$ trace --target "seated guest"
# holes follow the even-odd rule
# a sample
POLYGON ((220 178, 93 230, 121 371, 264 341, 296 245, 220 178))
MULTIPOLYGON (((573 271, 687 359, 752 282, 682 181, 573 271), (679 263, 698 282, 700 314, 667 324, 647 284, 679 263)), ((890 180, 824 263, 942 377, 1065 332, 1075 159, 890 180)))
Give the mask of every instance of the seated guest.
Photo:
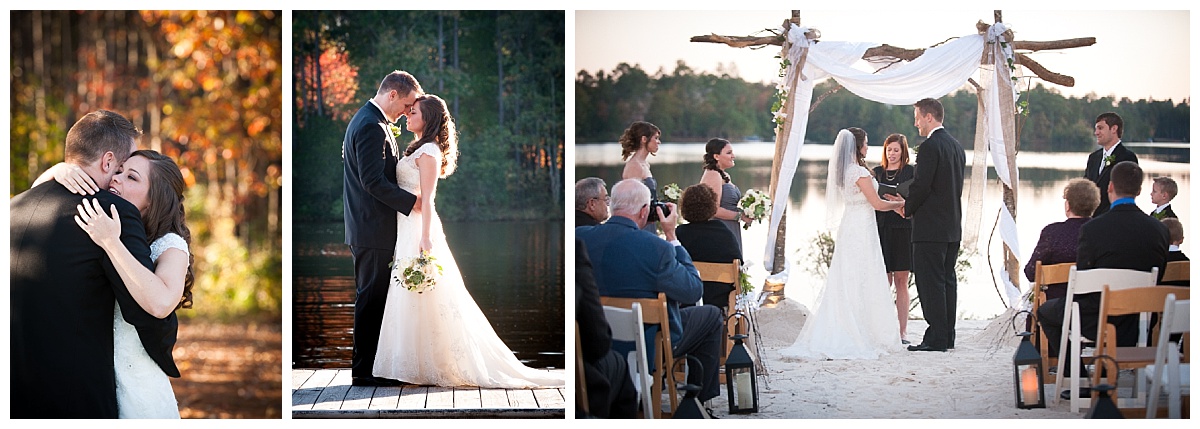
MULTIPOLYGON (((680 308, 680 303, 694 303, 702 297, 703 287, 689 254, 677 241, 675 232, 678 214, 674 203, 666 203, 670 214, 665 216, 661 208, 655 207, 665 239, 641 229, 646 224, 651 202, 650 191, 639 179, 625 179, 614 185, 611 197, 611 218, 602 225, 576 227, 576 237, 583 240, 593 264, 595 279, 601 296, 641 298, 655 298, 661 292, 666 294, 669 332, 675 358, 683 358, 686 354, 697 358, 703 371, 689 371, 687 382, 702 387, 697 399, 704 402, 719 396, 718 357, 723 341, 723 320, 719 308, 707 305, 680 308)), ((653 340, 658 326, 649 326, 646 331, 647 343, 653 340)), ((649 362, 656 362, 655 355, 648 352, 649 362)), ((649 351, 658 352, 652 346, 649 351)))
MULTIPOLYGON (((716 208, 716 194, 710 187, 700 184, 687 187, 680 198, 679 211, 688 223, 677 226, 678 239, 695 262, 729 263, 736 259, 741 260, 742 256, 735 236, 721 220, 715 218, 716 208)), ((729 293, 734 290, 735 284, 704 281, 703 303, 721 308, 723 312, 727 311, 729 293)))
MULTIPOLYGON (((1167 227, 1169 235, 1170 244, 1167 257, 1167 262, 1182 261, 1187 261, 1190 259, 1181 251, 1180 247, 1184 239, 1184 232, 1182 224, 1177 218, 1172 217, 1162 219, 1162 223, 1167 227)), ((1190 280, 1179 280, 1175 281, 1165 281, 1160 284, 1174 286, 1190 286, 1190 280)))
MULTIPOLYGON (((1052 223, 1043 228, 1039 239, 1025 268, 1026 277, 1030 282, 1034 281, 1036 264, 1039 260, 1044 265, 1076 262, 1076 252, 1080 227, 1091 219, 1091 215, 1099 203, 1099 190, 1093 182, 1084 178, 1077 178, 1069 181, 1063 192, 1064 208, 1067 219, 1061 222, 1052 223)), ((1047 300, 1064 297, 1066 293, 1066 283, 1043 285, 1048 287, 1045 292, 1047 300)))
POLYGON ((609 218, 608 205, 609 198, 605 183, 602 179, 594 177, 588 177, 575 182, 575 197, 576 227, 592 225, 598 225, 609 218))
POLYGON ((1157 177, 1153 179, 1151 196, 1151 200, 1157 207, 1149 214, 1157 219, 1176 218, 1178 217, 1169 204, 1178 193, 1178 185, 1174 180, 1168 177, 1157 177))
POLYGON ((579 328, 579 338, 584 366, 590 416, 577 414, 577 417, 620 418, 635 418, 638 404, 637 394, 630 375, 624 354, 611 349, 612 339, 611 330, 605 316, 593 274, 592 266, 582 241, 576 238, 576 275, 575 294, 576 306, 575 315, 579 328))
MULTIPOLYGON (((1141 167, 1133 161, 1121 161, 1112 168, 1107 193, 1112 201, 1110 209, 1083 225, 1079 230, 1076 267, 1080 270, 1099 268, 1131 269, 1148 272, 1153 268, 1158 268, 1160 282, 1166 262, 1169 241, 1167 227, 1161 222, 1140 211, 1133 200, 1140 193, 1144 175, 1141 167)), ((1057 355, 1066 303, 1064 297, 1047 301, 1038 311, 1038 321, 1047 337, 1050 355, 1057 355)), ((1074 295, 1075 302, 1079 304, 1082 336, 1095 341, 1101 292, 1074 295)), ((1115 326, 1117 347, 1136 346, 1139 324, 1138 315, 1109 316, 1107 322, 1115 326)), ((1079 392, 1084 395, 1091 393, 1079 392)))

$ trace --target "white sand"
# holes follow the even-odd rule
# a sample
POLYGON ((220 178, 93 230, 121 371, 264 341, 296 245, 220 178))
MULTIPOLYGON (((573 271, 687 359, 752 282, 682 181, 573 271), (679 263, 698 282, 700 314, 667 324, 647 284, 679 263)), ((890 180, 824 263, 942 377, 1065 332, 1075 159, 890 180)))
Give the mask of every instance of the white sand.
MULTIPOLYGON (((1017 341, 1000 338, 1011 336, 1010 329, 988 328, 990 321, 958 320, 956 348, 947 352, 910 352, 903 349, 877 360, 785 361, 777 351, 794 341, 808 313, 805 307, 792 300, 785 300, 778 307, 757 310, 758 330, 768 377, 759 379, 759 413, 730 416, 724 385, 720 396, 711 402, 715 415, 721 418, 795 418, 814 419, 870 418, 921 419, 1081 419, 1085 413, 1071 413, 1068 402, 1061 401, 1044 409, 1023 410, 1015 408, 1011 360, 1017 341)), ((909 320, 909 341, 918 344, 927 324, 921 320, 909 320)))

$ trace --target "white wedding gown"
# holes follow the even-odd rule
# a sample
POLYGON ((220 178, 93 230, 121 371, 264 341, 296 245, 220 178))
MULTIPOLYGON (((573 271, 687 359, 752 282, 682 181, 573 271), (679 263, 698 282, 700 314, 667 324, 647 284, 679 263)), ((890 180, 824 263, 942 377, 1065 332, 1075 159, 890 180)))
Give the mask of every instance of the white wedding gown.
MULTIPOLYGON (((135 327, 124 320, 119 306, 114 303, 114 359, 118 412, 121 419, 143 418, 156 419, 176 419, 180 418, 177 402, 168 377, 146 352, 135 327)), ((176 248, 188 253, 188 246, 182 237, 173 233, 168 233, 151 243, 151 260, 156 263, 159 256, 168 248, 176 248)))
MULTIPOLYGON (((455 260, 447 244, 442 225, 434 207, 422 207, 420 214, 398 215, 397 241, 394 260, 399 261, 418 256, 422 227, 422 216, 432 216, 430 231, 433 246, 431 254, 444 270, 433 288, 420 293, 410 291, 401 285, 393 284, 387 296, 373 372, 374 376, 394 379, 414 384, 449 387, 460 386, 474 386, 490 388, 516 388, 559 387, 565 385, 564 375, 527 367, 520 362, 498 336, 466 288, 455 260)), ((420 189, 416 159, 421 156, 433 156, 437 165, 441 165, 441 153, 436 145, 427 143, 410 155, 399 160, 397 167, 397 182, 400 187, 417 195, 420 189)))
POLYGON ((870 171, 860 166, 847 169, 846 186, 841 189, 845 202, 845 209, 835 239, 835 247, 824 290, 818 295, 817 304, 803 326, 794 344, 779 351, 784 357, 799 359, 874 359, 884 354, 902 349, 895 306, 887 278, 877 230, 875 212, 854 181, 861 177, 871 177, 870 171))

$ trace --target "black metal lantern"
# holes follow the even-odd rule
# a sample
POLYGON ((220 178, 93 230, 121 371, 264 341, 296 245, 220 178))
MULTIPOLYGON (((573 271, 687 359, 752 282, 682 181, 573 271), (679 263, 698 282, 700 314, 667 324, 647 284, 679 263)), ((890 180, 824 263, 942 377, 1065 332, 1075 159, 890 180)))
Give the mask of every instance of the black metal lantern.
MULTIPOLYGON (((670 418, 675 419, 709 419, 710 417, 706 412, 702 410, 702 406, 697 397, 702 387, 688 383, 678 387, 679 390, 683 390, 685 393, 677 408, 670 418)), ((698 359, 690 355, 684 356, 689 366, 688 371, 695 371, 703 375, 703 366, 698 359)), ((678 385, 674 377, 677 372, 673 369, 670 374, 672 381, 678 385)), ((678 367, 680 363, 685 362, 685 360, 677 360, 675 366, 678 367)))
POLYGON ((758 411, 758 401, 755 363, 753 358, 746 349, 742 340, 748 336, 738 334, 730 337, 735 341, 725 363, 726 383, 731 414, 754 413, 758 411))
MULTIPOLYGON (((1016 335, 1022 338, 1013 357, 1015 403, 1017 408, 1024 409, 1045 408, 1045 398, 1043 376, 1043 370, 1041 356, 1031 342, 1032 333, 1023 330, 1016 335)), ((1015 322, 1016 314, 1013 318, 1014 323, 1013 327, 1015 332, 1016 328, 1015 322)), ((1017 313, 1018 316, 1021 312, 1029 314, 1025 309, 1017 313)))
MULTIPOLYGON (((1116 395, 1116 387, 1108 384, 1100 384, 1092 388, 1098 392, 1098 397, 1085 417, 1089 419, 1125 419, 1120 410, 1109 395, 1110 390, 1116 395)), ((1105 355, 1099 355, 1094 358, 1097 366, 1096 370, 1100 370, 1101 360, 1107 360, 1113 363, 1114 374, 1117 367, 1116 361, 1112 357, 1105 355)), ((1115 384, 1116 377, 1114 376, 1113 379, 1115 384)))

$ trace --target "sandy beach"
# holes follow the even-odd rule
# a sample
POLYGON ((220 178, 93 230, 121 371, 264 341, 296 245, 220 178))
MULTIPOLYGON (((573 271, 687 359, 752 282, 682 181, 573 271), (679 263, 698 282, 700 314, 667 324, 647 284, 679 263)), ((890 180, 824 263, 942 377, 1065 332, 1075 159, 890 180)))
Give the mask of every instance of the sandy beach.
MULTIPOLYGON (((956 327, 958 340, 955 349, 945 352, 908 352, 897 343, 897 351, 876 360, 842 360, 806 361, 784 360, 777 351, 794 341, 808 313, 804 306, 792 300, 786 300, 776 307, 757 310, 756 316, 763 357, 768 376, 759 380, 759 413, 729 416, 727 399, 722 386, 722 395, 710 403, 718 418, 793 419, 1080 419, 1085 413, 1072 413, 1066 400, 1040 409, 1023 410, 1015 408, 1011 362, 1017 340, 999 338, 1011 336, 1010 329, 989 328, 990 320, 959 320, 956 327)), ((908 328, 909 340, 916 344, 927 326, 923 320, 910 320, 908 328)))

